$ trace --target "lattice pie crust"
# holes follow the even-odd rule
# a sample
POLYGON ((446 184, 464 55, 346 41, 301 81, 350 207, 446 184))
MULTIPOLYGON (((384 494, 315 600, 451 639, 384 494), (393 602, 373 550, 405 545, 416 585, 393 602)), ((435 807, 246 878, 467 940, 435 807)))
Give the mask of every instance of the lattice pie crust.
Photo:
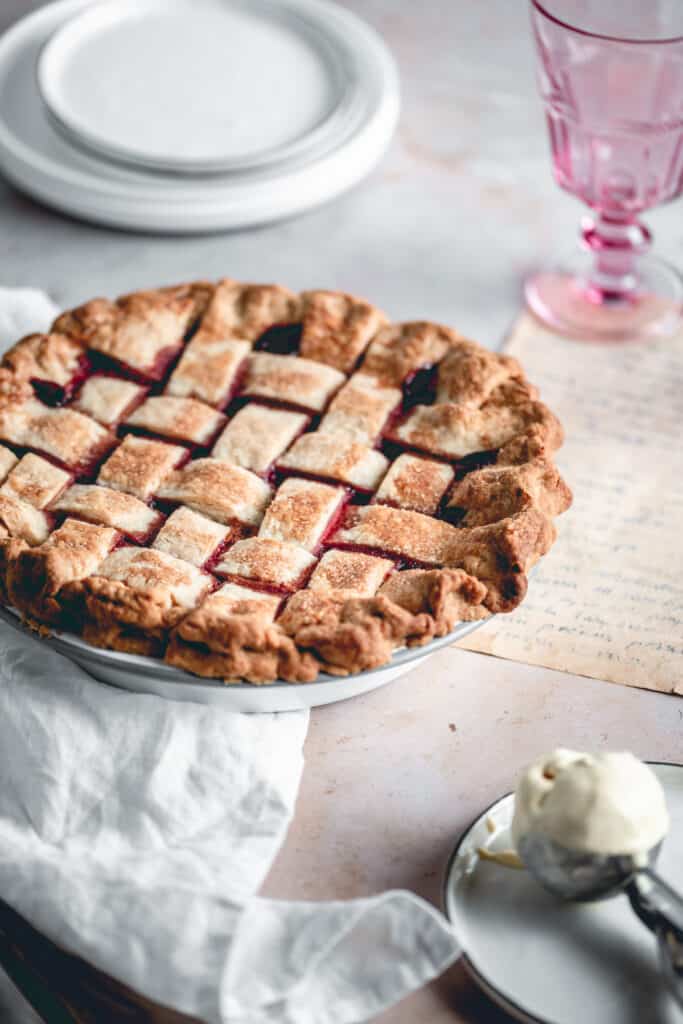
POLYGON ((486 350, 446 327, 426 322, 393 324, 369 302, 342 293, 312 290, 298 295, 275 285, 246 285, 227 279, 135 293, 116 300, 96 299, 59 317, 48 334, 28 336, 6 353, 0 368, 0 588, 3 600, 35 624, 75 631, 96 646, 152 655, 201 676, 260 683, 313 681, 321 671, 344 675, 385 664, 397 646, 419 645, 450 632, 457 623, 513 610, 526 594, 527 573, 555 540, 554 517, 568 508, 572 496, 551 460, 562 439, 561 427, 513 358, 486 350))

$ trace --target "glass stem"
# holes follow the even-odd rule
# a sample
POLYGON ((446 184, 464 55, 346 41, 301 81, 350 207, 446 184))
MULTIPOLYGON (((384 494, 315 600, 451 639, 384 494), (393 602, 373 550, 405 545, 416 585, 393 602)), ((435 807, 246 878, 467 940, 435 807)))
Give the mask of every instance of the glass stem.
POLYGON ((618 218, 601 213, 596 216, 585 217, 581 223, 581 234, 584 246, 594 254, 594 265, 587 282, 589 298, 597 304, 628 301, 636 298, 639 291, 638 258, 651 247, 651 234, 646 226, 634 218, 618 218))

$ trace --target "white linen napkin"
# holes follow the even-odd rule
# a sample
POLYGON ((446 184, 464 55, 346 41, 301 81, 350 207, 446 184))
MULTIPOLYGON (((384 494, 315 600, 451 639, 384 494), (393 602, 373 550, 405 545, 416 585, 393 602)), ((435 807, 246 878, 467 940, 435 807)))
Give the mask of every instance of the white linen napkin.
MULTIPOLYGON (((212 1024, 348 1024, 365 1021, 442 971, 458 954, 457 940, 444 918, 412 893, 396 892, 349 902, 312 903, 265 900, 255 896, 278 850, 292 816, 301 774, 308 713, 241 715, 217 708, 128 693, 96 682, 81 669, 32 638, 20 636, 3 624, 0 630, 0 896, 49 938, 151 999, 212 1024)), ((44 328, 55 312, 42 292, 0 290, 0 349, 24 331, 44 328)), ((0 1008, 11 1001, 0 992, 0 1008)))

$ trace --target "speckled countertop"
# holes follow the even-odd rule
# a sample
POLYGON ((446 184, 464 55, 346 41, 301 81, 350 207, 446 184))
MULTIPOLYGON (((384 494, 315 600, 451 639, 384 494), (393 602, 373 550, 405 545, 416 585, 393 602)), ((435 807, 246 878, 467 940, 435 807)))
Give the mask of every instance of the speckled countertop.
MULTIPOLYGON (((278 280, 294 288, 321 286, 352 290, 373 300, 394 318, 427 317, 449 323, 489 345, 496 346, 517 312, 522 275, 556 249, 572 245, 581 208, 552 183, 541 111, 536 97, 525 0, 422 0, 355 0, 347 4, 376 26, 398 57, 403 83, 403 113, 398 135, 384 163, 365 183, 337 202, 296 220, 248 232, 195 238, 162 238, 127 235, 66 220, 0 184, 0 285, 39 285, 65 306, 100 293, 113 294, 142 286, 226 274, 243 279, 278 280)), ((481 808, 510 787, 518 768, 541 750, 560 744, 589 748, 628 747, 645 758, 680 759, 681 707, 676 699, 448 649, 398 681, 370 695, 314 712, 306 749, 307 765, 295 822, 267 883, 268 894, 291 898, 345 898, 405 886, 438 903, 442 869, 456 835, 481 808)), ((441 979, 381 1017, 383 1024, 498 1024, 510 1020, 479 995, 457 964, 441 979)), ((668 207, 649 217, 661 252, 682 263, 683 222, 679 207, 668 207)), ((33 0, 1 0, 0 29, 39 4, 33 0)))

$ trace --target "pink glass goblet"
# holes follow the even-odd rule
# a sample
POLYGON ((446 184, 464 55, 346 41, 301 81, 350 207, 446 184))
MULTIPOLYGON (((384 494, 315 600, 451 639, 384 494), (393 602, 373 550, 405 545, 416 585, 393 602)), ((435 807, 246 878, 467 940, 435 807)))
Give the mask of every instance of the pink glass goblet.
POLYGON ((531 0, 531 17, 538 58, 539 87, 545 106, 555 177, 560 186, 585 202, 592 212, 581 223, 581 249, 572 265, 537 273, 524 283, 528 305, 540 319, 569 336, 616 340, 668 335, 681 326, 683 284, 675 269, 650 255, 651 233, 638 217, 644 210, 677 197, 683 189, 683 0, 531 0))

